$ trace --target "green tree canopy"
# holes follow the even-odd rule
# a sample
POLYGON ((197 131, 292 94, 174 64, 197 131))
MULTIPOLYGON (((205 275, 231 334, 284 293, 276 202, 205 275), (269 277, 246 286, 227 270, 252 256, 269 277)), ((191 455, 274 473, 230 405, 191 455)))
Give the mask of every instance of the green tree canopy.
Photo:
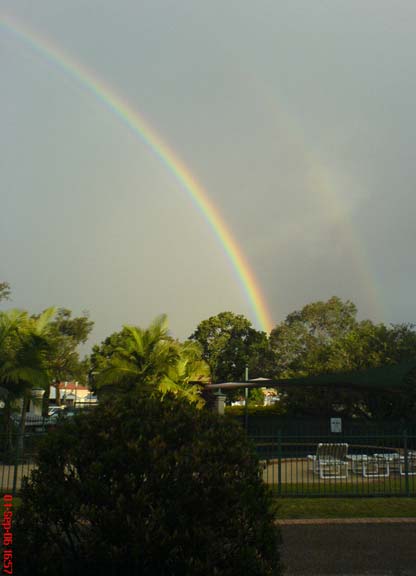
POLYGON ((89 318, 88 312, 78 317, 72 317, 72 312, 64 308, 59 308, 50 326, 49 334, 50 346, 50 353, 48 357, 48 365, 52 381, 57 381, 77 380, 85 382, 87 377, 87 364, 81 360, 78 349, 80 345, 86 342, 94 324, 89 318))
MULTIPOLYGON (((357 309, 353 303, 334 297, 325 302, 310 303, 299 311, 289 314, 285 321, 274 328, 270 337, 271 345, 276 357, 276 376, 283 378, 314 375, 324 373, 356 371, 400 362, 410 357, 416 357, 416 334, 411 324, 392 325, 388 327, 383 324, 375 324, 369 320, 358 321, 356 317, 357 309)), ((335 406, 346 415, 380 417, 400 417, 410 413, 416 406, 412 385, 403 392, 373 391, 362 391, 316 387, 297 387, 285 392, 285 401, 288 412, 305 415, 322 415, 333 411, 335 406), (405 396, 409 401, 407 410, 405 396)))
POLYGON ((49 381, 49 376, 47 366, 47 357, 50 347, 48 338, 51 320, 56 311, 51 307, 35 318, 30 316, 26 311, 12 310, 5 312, 0 312, 0 386, 8 391, 5 415, 5 426, 7 433, 9 429, 9 419, 11 402, 19 398, 23 398, 20 423, 20 430, 23 435, 25 425, 26 413, 30 398, 30 392, 33 387, 47 389, 49 381))
POLYGON ((312 374, 333 370, 331 355, 333 345, 352 331, 357 325, 356 315, 357 311, 356 306, 350 301, 343 302, 337 297, 333 297, 326 302, 319 301, 304 306, 300 311, 296 311, 288 315, 286 319, 272 330, 270 337, 271 347, 277 359, 277 375, 281 377, 287 377, 312 374))
POLYGON ((0 312, 0 375, 2 386, 8 389, 11 394, 17 396, 28 386, 45 386, 48 380, 46 357, 49 346, 48 340, 49 322, 54 313, 54 308, 46 310, 36 318, 30 317, 26 311, 12 310, 5 312, 0 312))
POLYGON ((244 380, 245 369, 248 365, 250 378, 263 376, 268 377, 273 369, 274 358, 269 346, 267 335, 263 332, 258 331, 253 328, 251 322, 242 315, 238 315, 231 312, 223 312, 200 323, 190 339, 199 342, 203 351, 203 357, 211 368, 212 382, 240 381, 244 380))
MULTIPOLYGON (((73 317, 71 311, 65 308, 58 309, 54 318, 50 324, 48 334, 49 348, 47 356, 47 366, 49 374, 49 383, 48 388, 44 397, 43 410, 44 415, 47 415, 49 400, 49 391, 51 382, 60 383, 58 382, 75 380, 85 384, 88 379, 88 375, 89 365, 87 359, 81 360, 79 350, 79 346, 86 342, 94 324, 89 318, 88 312, 84 312, 81 316, 73 317)), ((60 404, 60 397, 59 390, 57 387, 57 403, 60 404)))
POLYGON ((81 379, 87 370, 84 362, 80 361, 77 346, 86 340, 93 324, 86 314, 78 318, 72 318, 70 310, 50 308, 37 315, 30 315, 27 311, 11 310, 0 313, 0 385, 8 390, 10 400, 23 397, 23 403, 21 423, 23 429, 26 413, 26 408, 30 400, 30 388, 35 387, 42 387, 45 391, 43 402, 43 411, 46 416, 49 402, 49 392, 51 381, 69 380, 74 378, 81 379))
POLYGON ((10 299, 11 291, 10 286, 8 282, 0 282, 0 303, 2 300, 6 300, 10 299))
POLYGON ((182 344, 169 337, 166 315, 158 317, 146 330, 133 326, 124 326, 122 331, 111 336, 105 340, 101 347, 94 347, 91 359, 91 366, 94 373, 94 385, 98 391, 123 392, 132 392, 136 390, 144 390, 151 394, 157 391, 164 393, 170 392, 176 395, 185 397, 190 401, 201 405, 200 388, 197 383, 208 380, 209 370, 202 358, 201 349, 197 343, 188 343, 182 344))

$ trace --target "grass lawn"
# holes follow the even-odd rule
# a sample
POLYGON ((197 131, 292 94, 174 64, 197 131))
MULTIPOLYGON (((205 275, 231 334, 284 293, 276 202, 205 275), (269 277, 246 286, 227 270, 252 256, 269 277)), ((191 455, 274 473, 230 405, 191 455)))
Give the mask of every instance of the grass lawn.
POLYGON ((385 498, 275 498, 274 503, 277 519, 336 518, 364 518, 371 517, 375 518, 384 517, 416 517, 416 497, 406 498, 387 497, 385 498))
POLYGON ((339 481, 334 482, 330 481, 308 481, 301 483, 285 483, 281 484, 279 493, 279 487, 276 479, 274 484, 269 484, 270 489, 275 496, 279 496, 283 498, 286 496, 309 496, 321 498, 328 496, 336 495, 340 497, 347 496, 367 497, 378 496, 416 496, 416 476, 409 476, 407 486, 404 478, 364 479, 357 476, 351 480, 339 481))
MULTIPOLYGON (((274 499, 274 508, 278 519, 356 518, 385 518, 416 517, 416 497, 412 497, 358 498, 289 498, 280 497, 274 499)), ((16 510, 21 505, 21 498, 16 496, 13 500, 13 509, 16 510)))

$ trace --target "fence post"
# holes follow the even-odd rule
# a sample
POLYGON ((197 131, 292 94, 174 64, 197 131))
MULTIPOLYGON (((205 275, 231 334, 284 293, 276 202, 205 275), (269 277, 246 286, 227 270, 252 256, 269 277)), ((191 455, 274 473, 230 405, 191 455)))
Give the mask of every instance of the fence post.
MULTIPOLYGON (((246 434, 248 431, 248 388, 246 385, 245 389, 245 393, 244 414, 244 419, 246 434)), ((248 365, 246 365, 245 368, 245 372, 244 377, 246 383, 248 380, 248 365)))
POLYGON ((12 492, 13 496, 15 496, 17 491, 17 478, 19 461, 20 453, 21 453, 20 448, 20 434, 16 436, 16 446, 14 463, 13 482, 12 492))
POLYGON ((278 432, 278 444, 277 448, 278 458, 278 495, 281 496, 282 489, 281 476, 282 451, 282 433, 280 429, 278 432))
POLYGON ((405 488, 406 496, 410 496, 409 482, 408 463, 408 443, 407 430, 404 430, 403 433, 404 458, 405 476, 405 488))

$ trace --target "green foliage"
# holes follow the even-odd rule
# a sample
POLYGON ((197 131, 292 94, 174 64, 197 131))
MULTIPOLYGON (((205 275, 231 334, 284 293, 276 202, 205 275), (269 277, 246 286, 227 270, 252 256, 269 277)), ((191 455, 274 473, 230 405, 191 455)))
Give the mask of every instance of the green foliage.
POLYGON ((14 310, 0 313, 0 386, 7 391, 7 401, 5 419, 5 427, 8 432, 11 403, 18 398, 23 398, 20 426, 22 434, 25 426, 26 410, 29 404, 31 387, 42 387, 45 391, 43 402, 43 412, 46 416, 48 408, 50 384, 52 380, 56 381, 73 379, 86 380, 87 368, 85 362, 80 361, 77 346, 86 341, 93 324, 86 314, 78 318, 72 318, 70 310, 49 308, 37 315, 29 315, 28 311, 14 310))
POLYGON ((0 302, 3 300, 8 300, 10 299, 11 291, 10 286, 8 282, 0 282, 0 302))
MULTIPOLYGON (((416 335, 412 325, 403 324, 387 327, 383 324, 374 324, 370 320, 356 321, 356 306, 349 301, 343 302, 336 296, 325 302, 315 302, 288 316, 285 321, 274 328, 270 336, 271 346, 278 360, 275 375, 282 378, 286 378, 344 371, 356 371, 400 362, 410 357, 416 357, 416 335)), ((410 416, 416 408, 416 390, 414 378, 409 381, 408 386, 400 391, 390 392, 382 391, 374 392, 340 389, 333 390, 327 387, 318 386, 303 388, 297 387, 285 392, 283 404, 289 414, 310 416, 329 415, 335 412, 345 416, 373 417, 378 418, 391 417, 398 418, 410 416)))
POLYGON ((203 356, 211 368, 212 382, 240 381, 244 380, 245 366, 249 365, 250 377, 266 376, 261 371, 263 367, 262 362, 265 359, 268 347, 266 334, 255 330, 247 319, 242 315, 237 315, 230 312, 223 312, 215 316, 201 322, 190 338, 200 343, 203 350, 203 356))
POLYGON ((89 359, 92 381, 95 381, 95 376, 107 368, 113 355, 114 355, 118 348, 123 347, 125 342, 129 335, 129 331, 127 327, 123 327, 121 331, 115 332, 109 336, 102 342, 99 345, 95 344, 92 348, 92 352, 89 359))
POLYGON ((259 406, 263 406, 264 402, 264 392, 259 388, 249 389, 248 400, 248 404, 250 405, 259 406))
POLYGON ((23 576, 81 574, 201 575, 216 574, 233 576, 237 574, 264 575, 280 575, 279 551, 280 537, 271 508, 270 494, 261 478, 257 459, 240 427, 235 423, 205 411, 195 410, 188 402, 165 395, 164 399, 129 395, 101 406, 88 415, 81 415, 49 435, 39 455, 39 467, 22 489, 22 503, 15 521, 14 543, 17 573, 23 576))
POLYGON ((270 337, 271 346, 278 360, 277 376, 286 377, 305 375, 333 371, 331 350, 334 343, 346 336, 356 325, 356 306, 348 301, 344 303, 337 297, 333 297, 326 302, 317 302, 306 305, 302 310, 294 312, 288 315, 285 321, 275 327, 272 331, 270 337))
POLYGON ((86 317, 71 319, 70 311, 61 309, 56 313, 55 308, 49 308, 38 315, 30 316, 27 311, 13 310, 0 313, 0 378, 5 386, 12 392, 20 393, 20 388, 27 384, 44 387, 49 385, 50 379, 67 379, 79 374, 81 365, 76 348, 79 343, 85 341, 93 324, 86 317), (68 329, 72 321, 76 327, 71 335, 68 329))
MULTIPOLYGON (((265 405, 261 406, 259 405, 249 404, 247 412, 249 416, 264 415, 273 415, 284 416, 286 413, 286 407, 282 406, 281 402, 277 402, 270 405, 265 405)), ((240 406, 225 406, 225 413, 230 416, 244 416, 245 412, 245 406, 244 405, 240 406)))
MULTIPOLYGON (((85 343, 92 329, 94 324, 89 318, 88 313, 84 312, 80 317, 72 317, 72 312, 64 308, 58 309, 54 318, 50 323, 48 329, 48 338, 49 348, 46 361, 49 376, 49 380, 43 400, 43 413, 45 417, 48 412, 50 388, 50 383, 75 380, 86 385, 89 365, 87 360, 81 360, 78 349, 80 344, 85 343)), ((58 404, 60 404, 60 397, 59 390, 57 387, 56 394, 56 399, 58 404)))
POLYGON ((48 356, 48 369, 50 374, 51 380, 57 382, 75 380, 85 383, 87 379, 88 364, 85 360, 81 360, 78 351, 79 345, 86 342, 94 324, 86 313, 79 317, 72 317, 72 311, 62 308, 58 310, 54 319, 50 324, 49 335, 50 350, 48 356))
POLYGON ((30 390, 35 387, 47 389, 49 381, 46 361, 49 350, 49 344, 48 337, 50 321, 54 314, 55 310, 51 308, 46 310, 36 318, 32 317, 25 311, 11 310, 4 312, 0 312, 0 385, 6 393, 6 404, 4 416, 4 431, 8 438, 9 449, 11 440, 10 436, 11 430, 10 414, 13 401, 19 398, 23 398, 19 428, 21 436, 24 433, 26 414, 30 399, 30 390))
MULTIPOLYGON (((189 339, 199 342, 203 350, 203 357, 209 365, 213 382, 244 381, 246 365, 248 368, 250 378, 263 377, 270 377, 273 372, 275 361, 274 355, 270 348, 267 335, 254 329, 249 321, 242 315, 237 315, 230 312, 224 312, 201 322, 189 339)), ((227 392, 228 402, 241 396, 241 391, 227 392)))
POLYGON ((59 308, 53 323, 53 327, 56 333, 69 338, 78 345, 86 342, 94 325, 94 322, 90 320, 88 312, 84 312, 81 316, 73 318, 71 310, 64 308, 59 308))
POLYGON ((47 330, 48 320, 53 313, 53 309, 48 309, 36 319, 30 317, 26 311, 12 310, 5 312, 0 312, 0 385, 7 389, 12 397, 19 397, 25 389, 35 386, 43 387, 48 383, 48 378, 45 361, 48 349, 47 330))
POLYGON ((164 394, 169 392, 179 396, 186 397, 189 401, 202 405, 199 382, 207 381, 209 370, 201 355, 201 350, 198 344, 189 342, 182 344, 172 339, 168 334, 167 321, 166 316, 159 316, 147 329, 131 326, 125 326, 121 332, 113 335, 103 343, 101 348, 95 348, 91 360, 91 364, 96 373, 95 378, 95 386, 98 391, 114 393, 128 393, 139 390, 145 391, 150 394, 157 392, 164 394))

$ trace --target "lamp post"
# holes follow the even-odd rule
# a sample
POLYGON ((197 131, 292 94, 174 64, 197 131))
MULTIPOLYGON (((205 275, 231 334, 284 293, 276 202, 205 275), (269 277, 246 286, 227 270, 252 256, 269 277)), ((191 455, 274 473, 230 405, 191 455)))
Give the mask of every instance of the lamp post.
POLYGON ((223 416, 223 414, 224 416, 226 395, 222 392, 221 388, 219 388, 215 394, 214 392, 215 402, 215 412, 220 415, 223 416))
MULTIPOLYGON (((246 433, 248 430, 248 388, 246 385, 245 390, 245 403, 244 418, 244 422, 246 433)), ((247 384, 248 380, 248 365, 246 365, 245 368, 245 381, 247 384)))
POLYGON ((0 409, 3 416, 3 424, 4 428, 2 432, 4 431, 7 435, 9 429, 10 423, 10 411, 9 392, 6 388, 0 387, 0 409))

